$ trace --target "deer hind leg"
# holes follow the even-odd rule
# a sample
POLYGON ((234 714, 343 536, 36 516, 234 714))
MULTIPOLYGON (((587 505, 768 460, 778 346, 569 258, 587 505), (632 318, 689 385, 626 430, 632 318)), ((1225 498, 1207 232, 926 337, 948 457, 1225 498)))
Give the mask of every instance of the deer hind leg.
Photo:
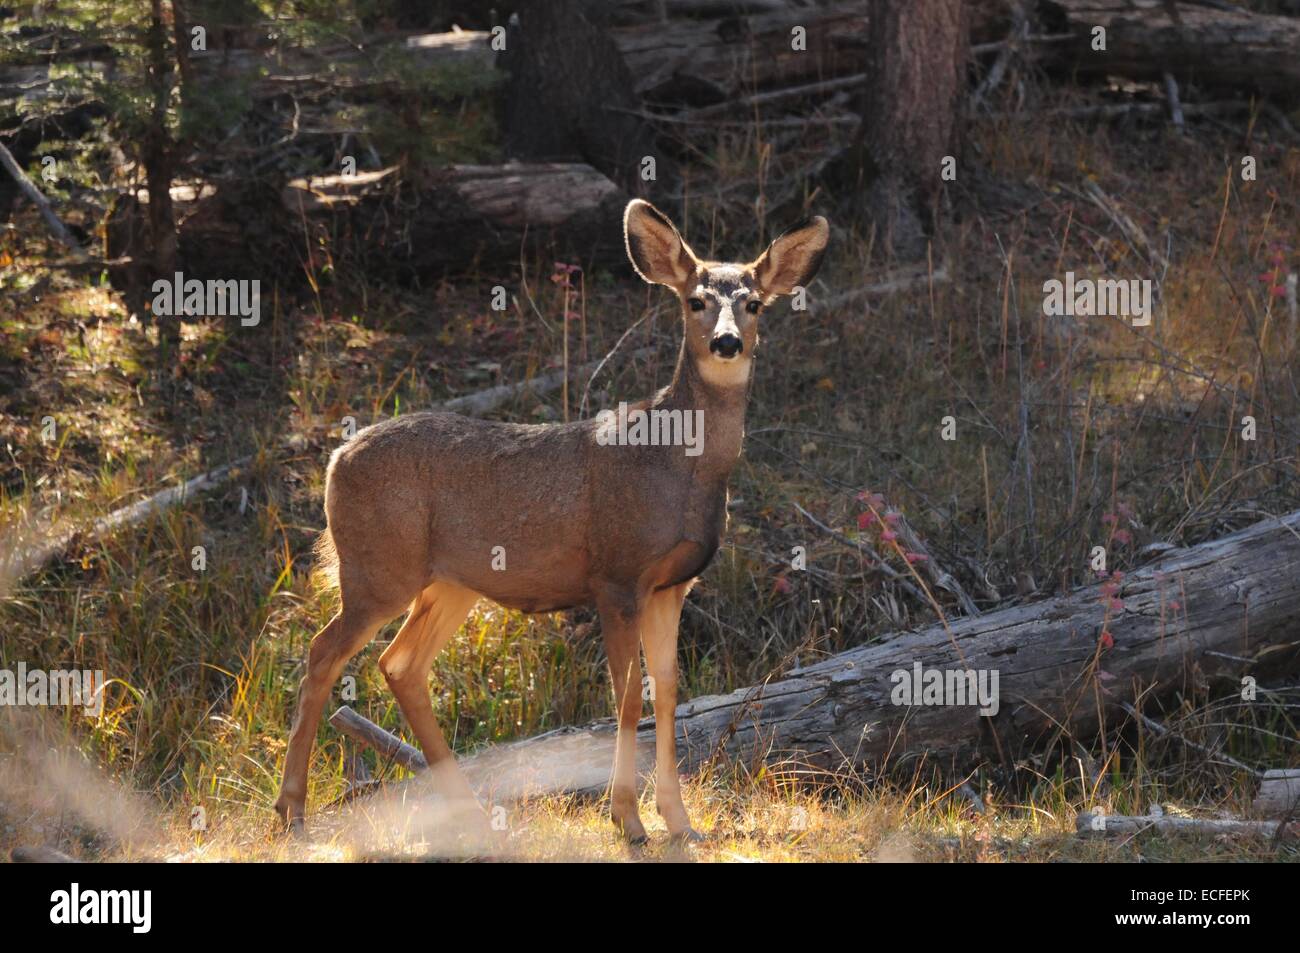
POLYGON ((450 582, 436 581, 424 589, 397 635, 380 657, 379 666, 424 752, 436 790, 465 806, 478 804, 464 776, 460 771, 438 724, 432 706, 427 681, 434 659, 462 624, 479 597, 477 593, 450 582))
POLYGON ((282 821, 296 832, 303 830, 309 761, 318 726, 330 693, 349 660, 369 642, 386 618, 379 608, 362 599, 354 598, 350 602, 345 594, 343 606, 338 613, 314 638, 309 649, 306 674, 301 683, 298 707, 287 748, 281 785, 275 808, 282 821))
POLYGON ((650 677, 655 718, 656 760, 656 807, 673 839, 685 841, 697 841, 702 839, 692 826, 682 799, 678 770, 675 725, 678 674, 677 661, 677 640, 681 609, 691 582, 653 593, 647 603, 641 631, 647 666, 650 677))
POLYGON ((598 605, 618 720, 611 794, 611 817, 615 826, 630 843, 640 845, 648 839, 637 808, 636 764, 636 727, 642 711, 639 641, 640 613, 624 599, 602 600, 598 605))

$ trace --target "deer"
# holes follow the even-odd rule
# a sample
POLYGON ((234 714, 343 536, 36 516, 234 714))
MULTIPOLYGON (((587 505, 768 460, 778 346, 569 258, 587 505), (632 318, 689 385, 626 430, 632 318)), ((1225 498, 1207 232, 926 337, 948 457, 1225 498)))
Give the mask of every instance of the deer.
POLYGON ((642 280, 671 289, 679 299, 682 341, 671 382, 651 398, 629 405, 628 411, 692 412, 703 423, 702 442, 689 454, 680 446, 619 440, 611 413, 567 423, 513 424, 437 412, 408 413, 363 429, 333 452, 327 469, 324 503, 327 527, 317 542, 318 571, 339 593, 339 611, 311 641, 275 808, 286 828, 302 834, 310 753, 327 698, 351 658, 404 609, 408 615, 377 663, 422 749, 438 792, 475 808, 478 804, 437 723, 427 683, 432 664, 481 597, 526 614, 593 606, 598 614, 611 679, 617 723, 608 812, 618 832, 633 845, 648 841, 638 810, 635 734, 642 712, 641 651, 652 683, 655 742, 655 804, 672 841, 699 841, 681 796, 676 740, 678 626, 685 598, 720 546, 728 518, 728 480, 741 453, 761 313, 779 297, 805 287, 819 269, 830 236, 826 218, 813 217, 778 236, 755 260, 742 264, 701 260, 666 214, 638 198, 624 208, 624 249, 642 280))

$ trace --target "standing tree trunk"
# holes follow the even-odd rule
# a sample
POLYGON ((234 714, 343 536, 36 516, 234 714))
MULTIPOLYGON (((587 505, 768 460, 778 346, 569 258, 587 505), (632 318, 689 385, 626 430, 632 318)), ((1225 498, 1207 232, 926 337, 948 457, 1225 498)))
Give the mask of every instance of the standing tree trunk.
POLYGON ((906 259, 924 254, 927 233, 933 228, 941 188, 944 157, 957 155, 968 49, 968 26, 964 0, 870 0, 867 80, 863 91, 863 123, 845 161, 837 165, 835 178, 853 197, 854 204, 868 212, 887 251, 906 259))
POLYGON ((508 31, 506 48, 498 61, 509 77, 501 92, 501 124, 506 155, 524 160, 549 162, 582 161, 595 168, 632 195, 644 195, 676 178, 669 157, 657 149, 649 124, 635 114, 641 109, 632 76, 617 45, 603 26, 601 5, 583 0, 549 0, 524 9, 508 31), (654 159, 654 179, 647 181, 641 173, 643 159, 654 159))
MULTIPOLYGON (((171 88, 167 38, 161 0, 152 0, 151 21, 147 39, 149 60, 149 81, 153 100, 150 121, 143 138, 142 155, 149 201, 148 218, 149 222, 151 279, 149 285, 159 278, 173 279, 178 242, 171 192, 175 155, 168 126, 168 110, 171 88)), ((160 355, 160 373, 167 374, 170 363, 178 358, 180 346, 179 317, 158 320, 158 336, 160 355)))

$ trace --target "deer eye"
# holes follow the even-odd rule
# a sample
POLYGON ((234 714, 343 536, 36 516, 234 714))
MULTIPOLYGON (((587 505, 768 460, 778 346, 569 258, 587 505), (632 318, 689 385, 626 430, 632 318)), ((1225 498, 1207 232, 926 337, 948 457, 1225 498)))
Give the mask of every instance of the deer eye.
POLYGON ((749 314, 754 315, 758 314, 761 309, 761 303, 757 300, 751 300, 746 305, 745 309, 749 314))
POLYGON ((692 311, 698 312, 705 309, 705 303, 701 298, 693 297, 688 300, 688 303, 692 311))

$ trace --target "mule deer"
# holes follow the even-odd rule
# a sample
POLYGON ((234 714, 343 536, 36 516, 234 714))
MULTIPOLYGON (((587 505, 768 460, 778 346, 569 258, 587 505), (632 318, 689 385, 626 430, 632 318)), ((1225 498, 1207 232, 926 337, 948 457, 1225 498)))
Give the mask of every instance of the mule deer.
POLYGON ((680 298, 684 337, 671 385, 627 412, 680 411, 703 421, 704 443, 690 455, 678 447, 618 440, 611 414, 569 424, 523 425, 482 421, 445 413, 409 414, 371 426, 334 452, 328 468, 324 503, 328 524, 318 547, 324 571, 340 589, 341 609, 311 644, 276 808, 287 825, 302 827, 310 750, 327 697, 349 659, 370 641, 379 627, 409 607, 409 614, 378 662, 444 793, 475 802, 435 719, 427 684, 431 665, 481 596, 526 613, 595 604, 600 617, 618 715, 610 814, 619 831, 634 843, 646 839, 636 798, 635 731, 642 705, 639 646, 652 676, 656 733, 656 805, 673 839, 698 839, 681 799, 676 757, 677 631, 684 598, 717 549, 727 520, 727 481, 741 451, 745 410, 762 308, 812 279, 830 236, 826 220, 818 217, 778 237, 753 263, 728 264, 699 260, 669 219, 646 201, 633 200, 623 215, 626 250, 637 273, 647 282, 670 287, 680 298))

